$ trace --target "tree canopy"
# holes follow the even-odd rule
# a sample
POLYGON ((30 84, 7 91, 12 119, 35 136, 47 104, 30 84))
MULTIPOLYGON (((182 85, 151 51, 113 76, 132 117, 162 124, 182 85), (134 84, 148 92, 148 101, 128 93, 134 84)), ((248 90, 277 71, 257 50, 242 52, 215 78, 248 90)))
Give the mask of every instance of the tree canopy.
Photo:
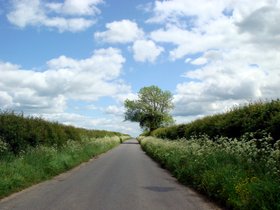
POLYGON ((127 99, 124 104, 126 109, 125 115, 125 119, 134 122, 139 122, 141 128, 147 130, 152 131, 160 127, 172 124, 174 122, 172 117, 169 113, 173 108, 172 98, 172 94, 168 91, 162 91, 159 87, 155 86, 145 87, 141 88, 138 94, 138 100, 131 100, 127 99))

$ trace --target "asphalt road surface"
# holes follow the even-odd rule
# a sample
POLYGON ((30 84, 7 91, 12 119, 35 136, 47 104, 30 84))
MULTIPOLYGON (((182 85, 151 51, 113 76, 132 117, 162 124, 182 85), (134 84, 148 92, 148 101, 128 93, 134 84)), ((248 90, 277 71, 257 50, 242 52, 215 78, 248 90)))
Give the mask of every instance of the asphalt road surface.
POLYGON ((0 205, 0 210, 202 210, 219 209, 218 207, 203 198, 188 188, 177 183, 175 179, 166 171, 162 169, 141 150, 140 146, 136 140, 129 140, 116 148, 102 155, 98 158, 85 163, 69 172, 60 175, 51 180, 39 184, 1 200, 0 205))

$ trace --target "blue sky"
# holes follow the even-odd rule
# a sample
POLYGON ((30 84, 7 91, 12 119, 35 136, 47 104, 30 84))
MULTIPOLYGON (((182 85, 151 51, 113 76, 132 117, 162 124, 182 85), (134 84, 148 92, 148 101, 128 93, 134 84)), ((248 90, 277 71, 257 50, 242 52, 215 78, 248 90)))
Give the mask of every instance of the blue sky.
POLYGON ((278 0, 241 1, 223 0, 199 0, 195 1, 187 0, 132 0, 117 1, 113 0, 63 0, 59 1, 27 0, 0 0, 0 109, 10 109, 23 112, 28 115, 34 115, 72 125, 94 129, 102 129, 118 131, 135 135, 141 132, 137 123, 123 122, 123 101, 128 98, 135 99, 140 88, 153 85, 172 92, 175 108, 172 113, 177 123, 185 123, 204 116, 226 111, 234 106, 261 99, 272 99, 279 98, 280 78, 280 30, 278 26, 280 19, 280 4, 278 0))

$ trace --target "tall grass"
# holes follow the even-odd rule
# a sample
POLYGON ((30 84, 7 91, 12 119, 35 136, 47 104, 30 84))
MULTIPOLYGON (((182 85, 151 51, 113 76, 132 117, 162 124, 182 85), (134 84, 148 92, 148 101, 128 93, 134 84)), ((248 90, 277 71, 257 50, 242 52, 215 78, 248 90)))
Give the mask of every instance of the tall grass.
POLYGON ((170 141, 157 139, 153 137, 148 137, 141 140, 141 144, 144 150, 152 157, 173 173, 181 182, 191 186, 233 209, 250 210, 270 210, 275 210, 280 209, 280 140, 273 144, 269 143, 273 139, 269 136, 265 137, 256 141, 251 135, 246 135, 239 140, 222 137, 214 140, 206 136, 184 140, 170 141), (256 144, 257 141, 261 146, 256 144))
POLYGON ((250 133, 253 132, 256 138, 259 138, 265 134, 270 134, 274 140, 274 142, 280 138, 280 99, 269 102, 262 102, 252 103, 248 105, 239 107, 232 108, 232 110, 226 113, 209 116, 203 118, 192 122, 187 124, 178 125, 166 128, 160 128, 152 132, 152 136, 163 138, 174 139, 185 138, 189 138, 196 135, 206 134, 210 137, 213 138, 217 136, 221 136, 233 138, 239 138, 246 133, 250 133))
POLYGON ((107 151, 118 145, 120 141, 119 137, 106 137, 104 138, 83 140, 79 142, 69 141, 62 147, 39 146, 35 148, 30 148, 16 156, 12 154, 4 156, 0 159, 0 198, 39 182, 50 178, 60 173, 70 169, 79 164, 90 159, 91 158, 107 151))

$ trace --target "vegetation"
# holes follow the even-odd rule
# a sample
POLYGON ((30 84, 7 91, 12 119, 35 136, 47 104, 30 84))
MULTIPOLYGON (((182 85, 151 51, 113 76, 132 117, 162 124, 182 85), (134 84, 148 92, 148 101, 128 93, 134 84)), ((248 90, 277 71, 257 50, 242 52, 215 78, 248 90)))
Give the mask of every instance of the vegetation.
POLYGON ((85 139, 79 142, 75 141, 68 141, 63 147, 59 148, 52 146, 44 146, 42 145, 22 152, 16 156, 11 154, 3 156, 0 160, 0 198, 25 188, 33 184, 50 178, 72 168, 77 165, 111 149, 120 143, 119 137, 104 137, 106 138, 92 139, 85 139))
POLYGON ((71 168, 89 159, 110 149, 131 137, 120 133, 96 130, 88 130, 46 121, 40 118, 28 117, 24 117, 23 114, 16 114, 12 112, 0 112, 0 198, 8 195, 11 193, 22 189, 33 184, 47 179, 71 168))
POLYGON ((144 150, 152 157, 168 169, 182 182, 193 187, 233 209, 249 210, 258 209, 280 209, 280 100, 274 100, 270 102, 259 102, 240 107, 236 107, 226 113, 205 117, 187 124, 178 125, 164 128, 159 128, 150 133, 153 137, 141 137, 141 144, 144 150), (154 137, 163 138, 158 139, 154 137))
POLYGON ((120 133, 98 130, 88 130, 71 126, 64 125, 54 122, 49 122, 37 117, 26 117, 22 114, 17 114, 13 112, 3 111, 0 114, 0 137, 1 141, 6 145, 8 151, 12 152, 16 155, 20 153, 29 149, 30 146, 34 148, 40 145, 49 146, 53 146, 58 148, 62 147, 69 141, 75 141, 80 142, 83 137, 92 138, 98 138, 115 136, 119 136, 124 135, 120 133))
POLYGON ((162 91, 159 87, 155 86, 148 87, 141 88, 138 94, 138 100, 126 100, 125 103, 126 112, 125 113, 125 120, 129 120, 133 122, 139 122, 141 127, 146 130, 152 131, 160 127, 168 125, 173 122, 172 116, 169 113, 173 107, 172 101, 172 94, 168 91, 162 91))
POLYGON ((274 140, 269 136, 257 140, 251 135, 242 136, 239 140, 224 137, 216 138, 215 141, 206 136, 192 138, 187 141, 182 140, 178 141, 174 141, 162 140, 151 137, 142 138, 141 143, 144 150, 153 158, 158 161, 165 167, 171 171, 181 182, 193 187, 233 209, 250 210, 261 209, 265 210, 272 209, 280 209, 280 140, 273 144, 269 143, 274 140))
POLYGON ((212 138, 219 136, 222 136, 232 138, 239 138, 243 135, 247 133, 254 133, 255 138, 260 138, 265 134, 269 134, 272 136, 274 144, 280 137, 280 100, 274 100, 270 102, 262 102, 254 103, 241 107, 237 107, 228 112, 223 114, 219 114, 212 116, 205 117, 187 124, 178 125, 165 128, 160 128, 152 132, 151 135, 161 138, 175 139, 186 138, 190 138, 193 136, 198 135, 205 134, 212 138))

